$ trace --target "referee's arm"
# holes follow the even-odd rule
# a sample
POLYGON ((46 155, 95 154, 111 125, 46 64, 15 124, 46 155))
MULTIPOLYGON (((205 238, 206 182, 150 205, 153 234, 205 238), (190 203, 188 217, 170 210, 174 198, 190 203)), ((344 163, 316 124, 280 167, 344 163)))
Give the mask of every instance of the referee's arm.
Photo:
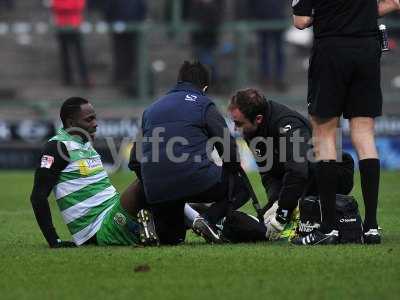
POLYGON ((293 20, 294 26, 298 29, 302 30, 312 26, 313 22, 312 13, 312 0, 293 0, 292 4, 293 14, 293 20))
MULTIPOLYGON (((58 151, 57 142, 53 141, 46 144, 45 148, 42 154, 41 159, 40 166, 36 169, 34 177, 34 183, 30 199, 35 216, 42 233, 51 248, 63 246, 67 242, 61 242, 53 224, 51 213, 48 201, 48 198, 53 188, 57 183, 61 170, 65 168, 68 162, 62 158, 58 151)), ((61 144, 64 155, 66 152, 65 145, 61 144)))

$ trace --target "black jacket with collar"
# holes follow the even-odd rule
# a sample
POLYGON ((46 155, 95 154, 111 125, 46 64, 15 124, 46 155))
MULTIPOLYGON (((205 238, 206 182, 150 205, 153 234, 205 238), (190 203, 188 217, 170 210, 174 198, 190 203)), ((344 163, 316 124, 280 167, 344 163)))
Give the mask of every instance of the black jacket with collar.
POLYGON ((281 208, 292 210, 297 206, 297 202, 305 189, 311 172, 311 164, 308 158, 312 157, 312 148, 311 144, 312 130, 309 121, 299 113, 286 106, 273 101, 267 101, 267 107, 264 118, 264 123, 260 125, 255 137, 252 141, 247 141, 253 153, 257 163, 263 184, 266 190, 270 205, 278 199, 281 208))

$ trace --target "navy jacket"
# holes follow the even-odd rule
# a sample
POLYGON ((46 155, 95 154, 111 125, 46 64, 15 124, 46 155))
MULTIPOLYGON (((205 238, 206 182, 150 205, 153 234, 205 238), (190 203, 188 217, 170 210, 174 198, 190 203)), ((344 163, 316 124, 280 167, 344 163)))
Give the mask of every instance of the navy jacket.
POLYGON ((142 146, 143 159, 148 161, 141 161, 141 174, 148 203, 159 203, 187 198, 207 190, 221 180, 222 168, 214 164, 207 155, 207 141, 211 137, 207 130, 205 117, 207 109, 214 105, 212 101, 190 83, 178 83, 176 87, 145 110, 142 120, 142 127, 144 140, 142 146), (162 132, 158 135, 163 139, 156 143, 147 141, 144 139, 157 136, 154 131, 158 129, 162 132), (180 139, 168 150, 168 142, 177 137, 180 139), (168 155, 168 151, 176 157, 181 158, 181 161, 172 161, 168 155))

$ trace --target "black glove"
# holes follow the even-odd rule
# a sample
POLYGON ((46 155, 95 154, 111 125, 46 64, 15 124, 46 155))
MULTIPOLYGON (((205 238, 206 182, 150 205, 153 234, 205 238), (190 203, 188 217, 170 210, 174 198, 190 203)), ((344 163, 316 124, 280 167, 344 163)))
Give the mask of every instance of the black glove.
POLYGON ((77 247, 74 242, 70 241, 65 241, 58 239, 57 239, 55 243, 50 244, 50 248, 72 248, 77 247))

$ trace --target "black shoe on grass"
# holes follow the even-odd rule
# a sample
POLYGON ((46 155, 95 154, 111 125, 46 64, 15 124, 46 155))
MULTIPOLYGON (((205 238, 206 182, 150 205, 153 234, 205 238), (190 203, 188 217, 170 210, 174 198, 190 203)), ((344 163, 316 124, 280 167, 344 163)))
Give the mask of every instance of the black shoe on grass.
POLYGON ((364 244, 380 244, 381 242, 381 236, 378 229, 370 229, 366 232, 364 232, 363 236, 364 240, 364 244))
POLYGON ((338 244, 339 240, 338 231, 333 229, 330 233, 326 234, 323 233, 318 230, 314 230, 314 231, 304 237, 298 237, 292 240, 291 243, 295 245, 311 245, 309 246, 318 245, 333 245, 338 244))
POLYGON ((138 214, 137 216, 137 220, 140 225, 140 232, 139 236, 141 244, 141 245, 148 246, 157 246, 160 244, 158 236, 156 232, 155 225, 152 213, 146 209, 142 209, 138 214))
POLYGON ((197 217, 193 222, 192 227, 193 231, 198 235, 204 238, 208 243, 215 244, 223 243, 223 241, 220 237, 218 230, 216 227, 211 225, 207 220, 202 217, 197 217))

